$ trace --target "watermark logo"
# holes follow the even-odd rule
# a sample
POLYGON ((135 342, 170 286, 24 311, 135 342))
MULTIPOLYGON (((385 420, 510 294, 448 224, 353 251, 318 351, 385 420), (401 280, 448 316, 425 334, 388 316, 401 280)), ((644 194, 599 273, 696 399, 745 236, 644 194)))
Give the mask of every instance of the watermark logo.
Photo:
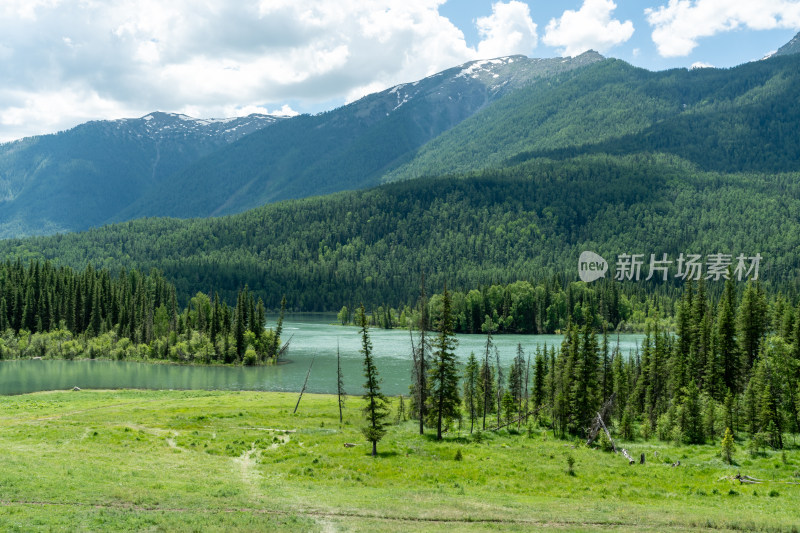
POLYGON ((608 264, 602 256, 590 251, 583 251, 579 258, 579 275, 581 280, 587 283, 594 281, 605 276, 605 275, 608 270, 608 264))
MULTIPOLYGON (((665 282, 669 279, 692 280, 698 281, 701 279, 715 281, 726 280, 731 277, 737 281, 758 280, 760 264, 763 258, 759 252, 751 256, 740 253, 737 257, 732 254, 715 253, 704 256, 700 254, 682 253, 674 260, 665 253, 658 255, 649 253, 649 262, 645 254, 635 254, 623 253, 617 255, 613 279, 620 281, 635 281, 657 279, 665 282)), ((604 277, 609 269, 608 264, 604 258, 592 251, 583 251, 579 258, 579 276, 582 281, 588 283, 604 277)))

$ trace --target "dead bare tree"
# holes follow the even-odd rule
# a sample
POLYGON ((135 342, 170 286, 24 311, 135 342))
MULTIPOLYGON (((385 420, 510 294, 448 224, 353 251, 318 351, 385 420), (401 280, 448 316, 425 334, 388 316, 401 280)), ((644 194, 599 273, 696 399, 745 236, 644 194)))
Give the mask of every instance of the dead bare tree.
POLYGON ((316 355, 315 353, 311 361, 303 386, 301 389, 296 405, 294 409, 293 414, 297 411, 300 401, 304 392, 305 391, 310 374, 316 355))

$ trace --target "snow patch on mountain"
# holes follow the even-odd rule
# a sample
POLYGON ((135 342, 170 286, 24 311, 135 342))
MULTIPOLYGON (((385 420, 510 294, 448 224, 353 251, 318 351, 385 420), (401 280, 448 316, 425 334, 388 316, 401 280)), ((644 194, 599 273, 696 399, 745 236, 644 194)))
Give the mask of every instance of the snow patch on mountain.
POLYGON ((139 118, 129 118, 110 121, 95 121, 87 124, 100 125, 107 124, 112 126, 116 131, 140 138, 145 137, 151 137, 157 139, 195 136, 200 137, 221 137, 227 142, 232 142, 248 134, 268 126, 284 118, 271 115, 253 114, 243 117, 211 118, 196 118, 180 113, 153 112, 139 118))

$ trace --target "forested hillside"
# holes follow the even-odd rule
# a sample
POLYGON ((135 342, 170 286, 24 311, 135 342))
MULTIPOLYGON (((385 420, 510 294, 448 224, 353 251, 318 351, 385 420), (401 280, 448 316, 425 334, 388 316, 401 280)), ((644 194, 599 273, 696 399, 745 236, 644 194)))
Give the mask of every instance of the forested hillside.
MULTIPOLYGON (((422 272, 426 274, 429 286, 438 291, 446 282, 452 289, 466 291, 493 283, 508 283, 520 280, 543 281, 557 274, 576 281, 578 255, 587 248, 611 259, 622 253, 662 254, 699 253, 762 254, 760 277, 766 286, 792 292, 796 289, 800 242, 800 179, 797 173, 776 174, 704 172, 674 157, 638 155, 619 157, 593 155, 563 161, 533 160, 510 168, 460 176, 414 180, 367 190, 272 204, 242 214, 214 219, 145 219, 69 235, 0 241, 0 257, 44 258, 82 269, 90 261, 98 268, 161 269, 174 284, 181 302, 200 291, 218 290, 223 300, 234 302, 238 288, 246 284, 266 302, 275 302, 285 292, 290 309, 338 311, 342 305, 414 305, 422 272)), ((671 282, 641 280, 639 284, 651 291, 670 286, 671 282)))
POLYGON ((800 169, 800 140, 794 133, 800 123, 800 112, 795 104, 800 94, 800 55, 793 54, 745 64, 731 69, 682 69, 654 72, 636 68, 620 60, 607 60, 517 92, 489 107, 422 147, 414 158, 385 177, 387 181, 499 166, 533 157, 568 157, 583 153, 625 154, 658 152, 676 154, 706 170, 779 172, 800 169))

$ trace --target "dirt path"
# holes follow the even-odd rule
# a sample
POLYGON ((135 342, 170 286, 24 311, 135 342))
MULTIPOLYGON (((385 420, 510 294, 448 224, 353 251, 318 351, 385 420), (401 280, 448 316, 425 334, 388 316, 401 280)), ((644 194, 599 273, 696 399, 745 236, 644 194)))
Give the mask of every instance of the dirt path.
POLYGON ((261 501, 261 493, 260 486, 261 476, 256 467, 257 464, 255 456, 257 457, 260 452, 253 443, 250 449, 245 451, 237 458, 232 460, 239 465, 241 478, 247 488, 252 501, 261 501))

